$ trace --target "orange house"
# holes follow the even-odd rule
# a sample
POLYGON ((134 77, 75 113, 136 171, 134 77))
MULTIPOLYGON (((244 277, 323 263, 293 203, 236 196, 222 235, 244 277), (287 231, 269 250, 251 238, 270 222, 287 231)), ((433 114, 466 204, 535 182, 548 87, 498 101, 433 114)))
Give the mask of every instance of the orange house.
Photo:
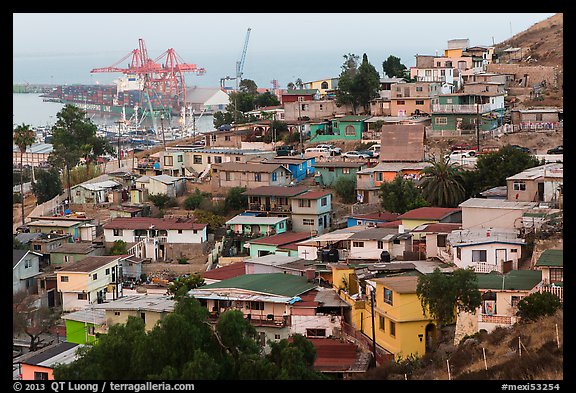
POLYGON ((20 378, 23 380, 54 380, 53 371, 54 364, 67 364, 76 360, 76 350, 82 346, 76 343, 63 342, 57 344, 48 346, 35 352, 26 354, 19 358, 18 362, 20 378))

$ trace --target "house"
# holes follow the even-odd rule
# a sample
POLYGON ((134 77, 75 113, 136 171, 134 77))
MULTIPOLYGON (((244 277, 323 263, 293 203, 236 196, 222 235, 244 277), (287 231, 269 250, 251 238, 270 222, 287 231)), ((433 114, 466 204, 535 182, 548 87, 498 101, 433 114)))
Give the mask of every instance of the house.
POLYGON ((563 108, 553 107, 535 107, 531 108, 515 108, 511 109, 511 120, 512 124, 522 130, 536 130, 557 129, 562 127, 563 117, 563 108))
POLYGON ((120 261, 120 266, 122 270, 122 279, 124 280, 128 279, 133 281, 141 279, 142 275, 142 263, 147 259, 137 257, 133 255, 129 255, 128 257, 124 258, 120 261))
POLYGON ((338 87, 339 78, 326 78, 324 79, 316 80, 303 83, 303 90, 318 90, 319 95, 320 99, 329 98, 335 98, 335 91, 338 87))
POLYGON ((542 280, 542 272, 538 270, 512 270, 505 274, 494 271, 490 273, 476 273, 478 289, 481 293, 481 305, 474 313, 462 312, 458 313, 455 335, 455 343, 459 343, 464 335, 472 335, 482 330, 489 333, 498 327, 510 327, 518 322, 517 311, 518 301, 534 292, 542 280))
MULTIPOLYGON (((185 188, 185 178, 179 177, 175 177, 168 175, 157 175, 155 176, 150 176, 148 179, 148 183, 145 187, 148 189, 149 195, 164 194, 168 195, 170 197, 177 197, 183 195, 185 188)), ((138 179, 137 182, 138 185, 138 179)))
POLYGON ((352 227, 339 229, 316 236, 310 239, 304 240, 297 243, 298 247, 298 256, 304 259, 311 260, 320 260, 323 262, 337 262, 340 260, 346 260, 350 249, 349 238, 355 233, 367 229, 363 226, 356 226, 352 227))
POLYGON ((32 221, 26 224, 30 230, 30 233, 35 233, 54 234, 62 236, 69 235, 68 241, 73 242, 85 240, 89 242, 93 240, 92 234, 95 229, 94 225, 93 225, 88 222, 92 220, 70 219, 62 219, 59 217, 43 217, 39 218, 32 218, 32 221))
MULTIPOLYGON (((328 98, 329 99, 308 100, 289 102, 283 102, 285 121, 290 122, 310 121, 315 122, 321 121, 336 116, 341 116, 354 112, 351 104, 338 105, 336 100, 328 98)), ((307 132, 307 124, 299 124, 300 129, 296 131, 306 134, 307 132)))
POLYGON ((459 93, 443 94, 438 96, 438 102, 432 105, 432 131, 452 131, 457 135, 476 134, 477 130, 481 132, 486 131, 490 131, 503 124, 504 108, 504 99, 505 93, 491 92, 479 92, 477 93, 459 93))
POLYGON ((167 150, 159 152, 160 163, 161 169, 163 174, 173 177, 185 176, 185 166, 184 157, 185 153, 181 151, 167 150))
POLYGON ((53 371, 54 366, 61 364, 69 364, 77 359, 77 352, 82 346, 78 344, 70 342, 61 342, 43 348, 37 351, 28 353, 14 360, 14 364, 18 365, 20 379, 25 381, 38 380, 54 380, 53 371))
POLYGON ((250 258, 259 257, 271 254, 291 256, 293 254, 297 254, 297 247, 295 251, 284 248, 284 247, 295 244, 300 241, 308 239, 312 237, 311 232, 285 232, 283 233, 256 239, 250 241, 250 258))
POLYGON ((529 168, 515 175, 506 178, 507 188, 507 199, 511 201, 530 202, 542 202, 551 203, 553 207, 557 208, 563 205, 563 163, 551 163, 529 168))
POLYGON ((427 259, 436 258, 447 261, 451 259, 447 252, 448 245, 446 240, 448 235, 454 231, 462 229, 462 223, 426 223, 413 228, 410 232, 415 238, 421 241, 424 240, 424 251, 427 259))
POLYGON ((292 174, 287 168, 280 164, 246 163, 233 163, 214 164, 212 167, 212 178, 211 180, 213 187, 220 188, 245 187, 249 189, 266 185, 273 186, 288 186, 292 181, 292 174))
POLYGON ((376 227, 380 223, 384 223, 394 221, 401 214, 397 213, 392 213, 384 211, 380 211, 375 213, 355 214, 351 215, 347 217, 347 227, 350 227, 360 225, 368 227, 376 227))
POLYGON ((113 300, 122 296, 122 287, 119 275, 119 260, 124 256, 90 256, 68 266, 63 266, 60 270, 56 271, 57 279, 57 289, 61 297, 63 311, 75 311, 96 303, 101 303, 109 299, 113 300))
POLYGON ((246 274, 245 262, 241 261, 222 266, 217 266, 216 268, 200 273, 204 280, 205 284, 209 284, 217 282, 238 276, 246 274))
POLYGON ((505 273, 513 269, 519 269, 518 263, 522 256, 522 248, 526 245, 526 241, 518 236, 517 231, 513 229, 471 229, 455 230, 447 235, 447 240, 452 249, 453 259, 453 263, 460 268, 465 268, 472 267, 477 273, 488 273, 492 271, 497 271, 501 273, 505 273))
POLYGON ((78 243, 66 243, 57 248, 53 249, 50 253, 50 264, 54 266, 60 266, 64 264, 73 263, 82 259, 88 256, 104 255, 105 251, 104 247, 94 245, 92 242, 80 242, 78 243))
MULTIPOLYGON (((26 166, 37 167, 44 165, 48 163, 48 159, 53 150, 53 145, 50 143, 34 143, 26 147, 26 151, 22 156, 22 165, 26 166)), ((19 147, 13 144, 13 156, 12 161, 14 165, 20 165, 20 151, 19 147)))
POLYGON ((29 238, 28 245, 29 249, 42 255, 40 258, 40 266, 47 266, 50 262, 50 253, 55 249, 65 244, 72 244, 68 241, 72 238, 70 234, 49 234, 38 232, 36 233, 22 233, 17 235, 16 238, 26 245, 26 243, 23 239, 29 238))
POLYGON ((214 113, 220 111, 224 111, 226 107, 230 102, 228 94, 220 88, 192 86, 194 87, 186 87, 186 102, 190 110, 189 115, 194 116, 197 112, 198 114, 207 113, 214 113))
POLYGON ((459 204, 462 216, 462 229, 477 228, 520 228, 519 223, 522 219, 523 213, 538 206, 538 202, 526 202, 479 198, 471 198, 459 204))
MULTIPOLYGON (((380 204, 380 196, 379 198, 380 186, 387 181, 393 181, 398 174, 406 178, 416 180, 420 179, 422 175, 420 173, 423 169, 431 165, 430 162, 419 161, 421 162, 380 162, 375 166, 360 170, 356 172, 356 182, 357 202, 363 204, 380 204)), ((382 158, 382 151, 380 155, 382 158)))
POLYGON ((149 206, 141 205, 140 206, 136 205, 121 205, 119 206, 111 207, 108 209, 110 212, 110 218, 112 219, 118 217, 140 217, 144 216, 149 215, 150 211, 149 206))
POLYGON ((28 250, 23 250, 13 249, 13 295, 24 291, 30 294, 34 294, 38 293, 36 278, 40 273, 40 261, 41 254, 28 250))
POLYGON ((421 207, 406 212, 398 216, 397 219, 402 221, 402 224, 405 230, 411 230, 423 224, 430 223, 462 223, 462 212, 461 208, 421 207))
POLYGON ((373 262, 382 260, 383 255, 387 254, 389 262, 392 259, 403 258, 405 252, 412 251, 412 235, 408 233, 399 233, 395 228, 368 228, 353 234, 348 238, 349 246, 348 261, 353 261, 357 263, 364 262, 373 262))
MULTIPOLYGON (((148 197, 149 193, 147 187, 149 183, 149 176, 143 176, 139 178, 140 182, 135 182, 137 185, 133 188, 130 189, 130 199, 131 203, 136 204, 142 204, 148 201, 148 197)), ((121 213, 116 216, 123 216, 121 213)))
POLYGON ((71 187, 71 199, 72 203, 81 204, 97 204, 109 202, 108 196, 112 191, 121 189, 122 187, 120 183, 112 180, 106 180, 106 181, 91 183, 82 183, 71 187))
POLYGON ((174 311, 176 301, 168 296, 158 295, 128 295, 106 303, 97 304, 92 307, 96 310, 105 310, 106 323, 102 325, 99 330, 104 333, 108 331, 109 327, 116 324, 125 324, 130 316, 140 318, 144 321, 146 331, 152 330, 157 323, 167 315, 174 311))
POLYGON ((268 236, 276 234, 280 234, 287 231, 287 227, 288 217, 261 217, 250 215, 238 215, 225 222, 227 228, 235 234, 243 236, 259 237, 264 234, 268 236))
POLYGON ((61 318, 65 320, 66 334, 66 341, 70 343, 83 344, 93 344, 97 341, 96 332, 100 327, 106 323, 106 318, 105 311, 100 309, 95 309, 92 307, 88 307, 76 311, 63 314, 61 318))
POLYGON ((290 214, 292 211, 290 200, 291 198, 308 191, 308 188, 304 186, 293 186, 289 187, 279 186, 259 186, 261 187, 250 188, 243 192, 243 195, 248 196, 248 212, 253 212, 264 213, 268 215, 273 215, 284 216, 290 214))
POLYGON ((368 168, 368 163, 358 162, 331 161, 329 162, 320 162, 314 164, 315 172, 315 183, 320 186, 325 187, 334 187, 335 184, 338 178, 345 176, 355 177, 357 172, 368 168))
POLYGON ((310 123, 310 143, 317 143, 328 142, 336 140, 362 140, 363 133, 367 128, 366 120, 370 118, 370 116, 348 115, 349 116, 336 117, 321 123, 310 123))
POLYGON ((186 176, 195 176, 202 178, 210 173, 213 166, 221 164, 243 164, 249 161, 253 161, 261 159, 272 158, 276 156, 276 152, 273 150, 270 144, 270 150, 251 148, 217 147, 204 148, 192 147, 194 148, 184 147, 185 148, 176 147, 185 151, 186 176))
POLYGON ((534 269, 542 271, 542 281, 537 289, 541 292, 550 292, 556 295, 563 303, 563 249, 547 249, 540 254, 534 265, 534 269))
POLYGON ((269 158, 259 161, 262 163, 276 163, 280 164, 284 166, 291 172, 293 181, 297 183, 305 179, 309 175, 314 175, 316 166, 315 160, 316 161, 315 157, 286 157, 278 156, 271 159, 269 158))
POLYGON ((413 82, 411 83, 399 83, 391 85, 390 111, 392 116, 407 116, 431 114, 431 102, 434 97, 441 93, 441 85, 437 82, 413 82))
POLYGON ((295 102, 300 102, 311 101, 315 100, 320 99, 320 94, 318 89, 290 89, 283 92, 280 99, 282 106, 286 103, 295 102))
POLYGON ((332 221, 331 217, 332 213, 332 192, 325 190, 309 190, 309 191, 299 194, 290 198, 292 217, 291 221, 292 225, 292 230, 298 232, 312 232, 315 234, 321 234, 329 231, 332 225, 332 221))
POLYGON ((267 341, 278 341, 291 335, 293 322, 291 320, 293 305, 302 300, 303 295, 317 287, 317 284, 310 282, 307 278, 289 274, 276 273, 268 274, 246 274, 199 287, 188 291, 189 295, 199 300, 210 312, 209 321, 216 322, 220 314, 230 309, 240 310, 248 321, 255 327, 261 338, 261 345, 265 348, 267 341))
POLYGON ((382 126, 380 143, 382 147, 380 152, 379 161, 386 162, 421 162, 425 161, 424 147, 425 139, 425 126, 422 124, 386 124, 382 126))
POLYGON ((207 224, 196 223, 193 218, 169 218, 135 217, 130 218, 118 217, 103 225, 104 235, 104 242, 106 249, 110 249, 116 240, 121 240, 130 245, 128 253, 140 258, 150 258, 154 261, 193 257, 203 254, 207 240, 207 224))

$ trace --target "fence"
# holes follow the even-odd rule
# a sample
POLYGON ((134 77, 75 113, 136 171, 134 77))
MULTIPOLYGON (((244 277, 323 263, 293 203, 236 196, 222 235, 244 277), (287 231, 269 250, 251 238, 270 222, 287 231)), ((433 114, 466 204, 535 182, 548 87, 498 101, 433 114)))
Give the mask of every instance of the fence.
MULTIPOLYGON (((343 321, 342 322, 342 332, 345 337, 356 343, 363 348, 363 349, 372 353, 373 351, 373 344, 372 339, 367 336, 363 333, 357 330, 351 325, 343 321)), ((383 348, 376 344, 376 364, 381 365, 395 361, 394 360, 394 355, 383 348)))

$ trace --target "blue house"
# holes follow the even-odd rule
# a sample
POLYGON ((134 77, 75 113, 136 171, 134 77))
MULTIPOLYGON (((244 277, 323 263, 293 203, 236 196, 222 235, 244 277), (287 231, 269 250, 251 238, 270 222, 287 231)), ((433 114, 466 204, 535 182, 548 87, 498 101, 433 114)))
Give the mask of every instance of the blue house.
POLYGON ((262 161, 264 163, 277 163, 285 167, 291 171, 295 183, 302 181, 309 175, 313 175, 315 170, 315 157, 299 158, 301 157, 288 157, 280 156, 276 157, 262 161))

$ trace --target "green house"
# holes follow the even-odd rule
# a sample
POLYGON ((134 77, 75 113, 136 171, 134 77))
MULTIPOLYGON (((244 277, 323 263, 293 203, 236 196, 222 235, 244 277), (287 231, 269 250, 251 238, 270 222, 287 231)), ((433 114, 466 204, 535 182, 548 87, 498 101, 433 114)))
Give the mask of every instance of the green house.
POLYGON ((286 232, 288 223, 288 217, 260 217, 253 215, 237 215, 226 222, 226 226, 236 234, 255 237, 268 236, 281 233, 286 232))
POLYGON ((68 342, 80 344, 94 344, 97 340, 97 332, 100 327, 106 323, 106 310, 86 308, 85 309, 65 314, 61 318, 65 320, 66 334, 66 341, 68 342))
POLYGON ((301 241, 311 238, 312 236, 310 232, 283 232, 285 233, 260 238, 250 241, 250 257, 259 257, 271 254, 275 254, 289 256, 298 256, 298 250, 296 245, 295 251, 292 246, 301 241))
POLYGON ((328 142, 336 140, 361 140, 363 132, 367 131, 368 125, 365 121, 372 116, 365 116, 351 115, 332 119, 324 122, 316 123, 310 123, 310 142, 313 143, 328 142))
POLYGON ((330 187, 334 186, 338 178, 344 176, 351 176, 355 181, 356 177, 356 172, 368 168, 368 164, 360 162, 351 162, 336 161, 332 162, 320 162, 315 164, 315 184, 325 187, 330 187))
POLYGON ((432 117, 431 119, 433 131, 459 131, 463 134, 474 134, 477 130, 482 131, 489 131, 494 129, 503 124, 504 108, 504 93, 484 92, 482 93, 460 93, 442 94, 437 97, 437 102, 432 104, 432 117))

